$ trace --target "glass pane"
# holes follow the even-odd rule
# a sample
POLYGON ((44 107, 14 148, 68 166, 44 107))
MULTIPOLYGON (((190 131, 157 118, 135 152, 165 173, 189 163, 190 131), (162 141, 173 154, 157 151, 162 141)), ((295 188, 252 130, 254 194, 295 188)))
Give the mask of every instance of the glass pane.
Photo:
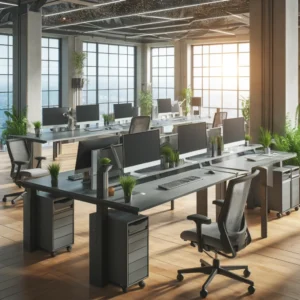
POLYGON ((109 93, 109 102, 113 102, 118 103, 118 90, 110 90, 109 93))
POLYGON ((167 67, 169 68, 173 68, 174 66, 174 56, 167 56, 167 67))
POLYGON ((128 67, 132 67, 133 69, 134 65, 134 56, 130 55, 128 57, 128 67))
POLYGON ((88 99, 86 100, 88 100, 88 104, 96 104, 96 91, 88 91, 87 94, 88 99))
MULTIPOLYGON (((49 43, 48 45, 48 38, 42 38, 42 47, 48 47, 49 43)), ((0 39, 0 44, 2 44, 1 41, 0 39)))
POLYGON ((203 88, 205 89, 209 89, 209 78, 205 77, 203 79, 203 88))
POLYGON ((221 106, 222 92, 220 91, 210 91, 210 107, 221 108, 221 106))
POLYGON ((98 51, 104 53, 108 53, 108 45, 106 44, 98 44, 98 51))
POLYGON ((98 70, 98 74, 101 75, 108 75, 108 68, 104 67, 100 67, 98 70))
POLYGON ((88 51, 91 52, 96 52, 96 44, 94 43, 88 43, 88 51))
POLYGON ((58 106, 59 104, 59 92, 57 91, 50 91, 49 94, 49 106, 58 106))
POLYGON ((165 73, 163 73, 167 76, 174 76, 174 68, 168 68, 165 70, 163 70, 167 72, 165 73))
MULTIPOLYGON (((58 62, 50 61, 49 62, 49 74, 57 74, 58 76, 59 72, 59 64, 58 62)), ((45 63, 44 61, 43 64, 45 63)))
POLYGON ((248 43, 243 43, 239 44, 239 52, 250 52, 250 44, 248 43))
POLYGON ((167 49, 165 48, 159 48, 159 54, 160 56, 168 54, 167 53, 167 49))
POLYGON ((109 53, 118 53, 118 46, 113 45, 109 45, 109 53))
POLYGON ((111 68, 113 67, 109 68, 109 76, 118 76, 119 74, 119 69, 117 68, 111 68))
POLYGON ((59 48, 59 40, 57 39, 49 39, 49 47, 55 48, 59 48))
POLYGON ((158 99, 158 88, 154 88, 153 87, 152 92, 153 99, 158 99))
POLYGON ((194 78, 194 80, 193 87, 197 89, 201 89, 202 87, 202 78, 194 78))
POLYGON ((205 107, 209 107, 209 92, 208 90, 204 90, 203 93, 202 102, 203 100, 203 106, 205 107))
POLYGON ((42 75, 42 90, 48 90, 48 75, 42 75))
POLYGON ((152 56, 158 56, 158 48, 152 48, 152 56))
POLYGON ((250 68, 248 67, 240 67, 239 70, 239 76, 250 76, 250 68))
POLYGON ((202 68, 194 68, 194 76, 202 76, 202 68))
POLYGON ((123 101, 123 103, 125 102, 126 104, 127 100, 127 89, 123 90, 120 90, 119 93, 119 102, 122 103, 123 101))
POLYGON ((96 76, 89 76, 88 79, 87 86, 88 84, 87 89, 90 90, 96 90, 96 76))
POLYGON ((128 92, 128 102, 133 102, 134 100, 134 89, 129 89, 128 92))
POLYGON ((152 77, 152 86, 154 87, 158 87, 159 85, 159 78, 157 77, 152 77))
POLYGON ((44 107, 48 107, 49 103, 48 105, 48 92, 42 92, 42 106, 44 107))
POLYGON ((108 77, 104 77, 102 76, 98 78, 98 83, 99 89, 104 89, 104 90, 108 89, 108 77))
POLYGON ((166 58, 168 57, 164 56, 159 56, 159 66, 160 68, 167 67, 167 59, 166 58))
POLYGON ((49 60, 57 60, 58 62, 59 58, 59 51, 60 50, 56 49, 49 48, 49 60))
POLYGON ((194 46, 193 48, 194 54, 202 54, 202 46, 194 46))
MULTIPOLYGON (((49 56, 48 58, 48 48, 42 48, 42 60, 48 60, 49 56)), ((1 50, 1 45, 0 48, 0 58, 2 56, 1 53, 2 53, 1 50)))
POLYGON ((203 45, 203 53, 209 53, 209 46, 205 45, 204 47, 203 45))
POLYGON ((203 55, 203 66, 209 66, 209 55, 203 55))
POLYGON ((214 54, 210 55, 210 65, 211 67, 215 67, 222 66, 222 55, 220 54, 214 54))
POLYGON ((250 54, 248 53, 240 53, 239 56, 239 66, 249 66, 250 62, 250 54))
POLYGON ((236 67, 230 68, 229 66, 225 66, 223 69, 223 76, 237 76, 237 69, 236 67))
POLYGON ((122 54, 127 54, 127 46, 119 46, 119 53, 122 54))
POLYGON ((115 77, 111 76, 113 77, 109 77, 109 89, 118 89, 118 77, 115 77))
POLYGON ((210 48, 210 53, 221 53, 222 51, 222 45, 211 45, 210 48))
POLYGON ((159 68, 159 76, 166 76, 167 74, 167 69, 165 68, 159 68))
POLYGON ((128 54, 133 55, 134 55, 134 51, 135 47, 128 47, 128 54))
POLYGON ((87 74, 85 75, 91 75, 95 76, 96 74, 96 67, 88 67, 87 70, 87 74))
POLYGON ((201 67, 202 65, 202 55, 195 55, 194 58, 194 67, 201 67))
POLYGON ((119 75, 122 76, 127 76, 127 68, 119 68, 119 75))
POLYGON ((108 90, 99 90, 98 97, 99 95, 99 103, 108 103, 108 90))
POLYGON ((6 59, 0 59, 0 74, 7 74, 8 72, 8 63, 6 59))
POLYGON ((134 77, 128 77, 128 88, 134 88, 134 77))
MULTIPOLYGON (((210 74, 210 68, 203 68, 203 76, 209 76, 210 74)), ((212 69, 214 69, 213 67, 212 69)), ((216 76, 215 74, 214 76, 216 76)), ((220 76, 219 74, 218 76, 220 76)))
POLYGON ((231 77, 233 78, 223 78, 223 89, 226 90, 236 90, 237 88, 237 78, 235 77, 231 77))
POLYGON ((164 87, 162 88, 167 87, 167 84, 166 77, 160 77, 159 80, 159 87, 164 87))
MULTIPOLYGON (((128 76, 134 76, 135 74, 134 73, 134 69, 132 68, 128 68, 128 76)), ((154 74, 153 73, 153 75, 154 75, 154 74)), ((157 73, 157 75, 158 75, 158 74, 157 73)))
POLYGON ((118 67, 118 55, 114 54, 109 54, 109 66, 112 67, 118 67))
POLYGON ((127 65, 127 55, 119 55, 119 66, 122 67, 127 67, 128 63, 127 65))
POLYGON ((152 57, 152 68, 158 68, 158 57, 152 57))
POLYGON ((174 77, 167 77, 167 87, 170 88, 174 88, 174 77))
POLYGON ((223 52, 226 53, 233 52, 231 53, 236 52, 237 52, 237 44, 224 44, 223 47, 223 52))
POLYGON ((159 99, 164 98, 168 97, 167 96, 167 89, 161 88, 159 90, 159 99))
POLYGON ((249 77, 244 77, 246 78, 239 78, 239 89, 242 90, 249 90, 250 88, 249 77))
POLYGON ((49 78, 49 90, 57 90, 58 92, 59 88, 59 78, 58 76, 50 75, 49 78))
POLYGON ((166 97, 172 99, 170 100, 174 101, 174 89, 167 89, 167 93, 166 97))
POLYGON ((127 87, 127 77, 119 77, 119 88, 122 89, 126 89, 127 87))
POLYGON ((87 65, 90 66, 96 66, 96 53, 88 53, 87 58, 87 65))
MULTIPOLYGON (((213 67, 209 69, 207 67, 207 70, 209 70, 210 70, 210 76, 222 76, 222 68, 220 67, 213 67)), ((208 72, 208 71, 207 72, 207 76, 209 75, 208 72)))
POLYGON ((167 50, 167 55, 173 55, 174 57, 174 47, 168 47, 167 50))
POLYGON ((211 77, 210 80, 210 89, 214 89, 214 90, 218 89, 216 90, 222 89, 222 78, 220 77, 211 77))
POLYGON ((223 94, 223 108, 237 108, 237 102, 238 98, 237 97, 237 91, 224 91, 223 94))
POLYGON ((237 64, 237 54, 223 54, 223 67, 236 68, 237 64))

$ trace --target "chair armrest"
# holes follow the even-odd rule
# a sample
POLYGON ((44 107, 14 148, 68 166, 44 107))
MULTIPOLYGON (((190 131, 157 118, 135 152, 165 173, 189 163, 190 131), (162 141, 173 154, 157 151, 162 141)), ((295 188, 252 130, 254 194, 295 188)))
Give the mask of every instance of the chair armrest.
POLYGON ((191 215, 187 217, 188 220, 192 220, 192 221, 196 222, 197 225, 207 224, 211 224, 211 219, 205 216, 197 214, 193 214, 195 215, 191 215))
POLYGON ((224 200, 214 200, 212 203, 220 207, 222 207, 224 203, 224 200))
POLYGON ((19 166, 27 164, 29 164, 29 161, 14 161, 15 164, 19 166))
POLYGON ((38 156, 34 158, 37 160, 46 160, 46 157, 38 156))

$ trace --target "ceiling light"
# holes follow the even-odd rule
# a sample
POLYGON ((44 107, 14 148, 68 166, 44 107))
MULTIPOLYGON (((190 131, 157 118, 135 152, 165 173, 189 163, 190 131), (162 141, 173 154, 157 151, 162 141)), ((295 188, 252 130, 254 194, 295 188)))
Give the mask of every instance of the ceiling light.
POLYGON ((47 17, 70 13, 84 10, 93 9, 97 7, 104 6, 105 6, 122 2, 127 1, 125 0, 114 0, 114 1, 103 3, 92 5, 87 7, 83 7, 75 9, 64 11, 43 15, 43 17, 47 17))
MULTIPOLYGON (((150 25, 155 24, 159 24, 171 22, 171 20, 165 20, 163 21, 151 22, 139 24, 130 25, 126 26, 110 28, 105 28, 89 31, 83 32, 85 33, 102 32, 107 31, 111 31, 121 29, 132 28, 137 27, 150 25)), ((176 20, 186 20, 191 18, 193 17, 188 17, 184 18, 179 18, 176 20)), ((141 28, 140 30, 142 30, 141 28)))
POLYGON ((19 6, 17 4, 4 2, 2 1, 0 1, 0 4, 11 6, 19 6))
POLYGON ((228 35, 236 35, 233 33, 224 31, 215 29, 210 29, 210 31, 218 33, 220 33, 228 35))
POLYGON ((205 5, 214 3, 223 2, 227 2, 230 0, 219 0, 221 1, 203 3, 193 4, 189 5, 179 6, 163 9, 161 9, 149 11, 139 13, 123 15, 116 16, 105 18, 87 21, 75 22, 77 23, 64 24, 53 26, 45 28, 46 29, 53 29, 62 27, 73 26, 89 23, 96 22, 105 21, 114 19, 119 18, 123 18, 137 16, 145 15, 149 14, 162 12, 180 9, 184 8, 188 8, 205 5))

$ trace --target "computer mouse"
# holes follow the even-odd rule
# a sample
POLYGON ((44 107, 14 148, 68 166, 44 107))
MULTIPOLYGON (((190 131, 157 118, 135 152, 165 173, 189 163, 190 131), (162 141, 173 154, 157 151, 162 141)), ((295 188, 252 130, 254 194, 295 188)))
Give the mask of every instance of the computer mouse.
POLYGON ((208 174, 215 174, 215 171, 211 170, 210 171, 209 169, 208 174))

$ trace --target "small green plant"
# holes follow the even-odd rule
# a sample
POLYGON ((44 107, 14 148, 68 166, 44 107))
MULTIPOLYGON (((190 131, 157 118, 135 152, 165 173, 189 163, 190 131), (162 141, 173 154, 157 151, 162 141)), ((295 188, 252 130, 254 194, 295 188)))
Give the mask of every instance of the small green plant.
POLYGON ((174 151, 172 150, 169 155, 169 159, 168 159, 170 163, 175 163, 175 159, 176 160, 174 151))
POLYGON ((76 76, 81 77, 83 76, 84 63, 87 56, 86 53, 82 52, 73 52, 73 64, 76 76))
POLYGON ((109 123, 109 115, 107 114, 103 114, 102 116, 104 120, 105 125, 107 123, 109 123))
POLYGON ((134 177, 130 176, 121 176, 119 179, 119 181, 122 187, 124 194, 125 198, 127 197, 131 197, 132 193, 133 190, 136 185, 136 179, 134 177))
POLYGON ((241 97, 242 103, 241 101, 242 109, 242 114, 246 122, 248 122, 250 119, 250 100, 249 98, 241 97))
POLYGON ((262 128, 264 127, 260 127, 260 134, 259 143, 265 148, 269 148, 272 143, 272 136, 271 132, 267 129, 262 128))
POLYGON ((251 136, 248 134, 246 134, 245 137, 245 141, 250 141, 251 140, 251 136))
POLYGON ((101 158, 100 161, 100 165, 101 165, 105 166, 110 164, 111 163, 111 159, 104 157, 106 158, 101 158))
POLYGON ((108 114, 107 116, 108 122, 114 122, 115 119, 114 114, 108 114))
POLYGON ((144 116, 150 116, 152 112, 152 107, 153 103, 152 94, 150 90, 150 89, 146 91, 140 91, 139 97, 139 101, 141 110, 141 115, 144 116))
POLYGON ((210 136, 210 142, 213 146, 214 145, 217 143, 217 137, 216 136, 212 136, 211 138, 210 136))
POLYGON ((48 170, 50 174, 53 179, 57 179, 60 171, 60 164, 56 163, 53 163, 48 166, 48 170))
POLYGON ((174 162, 178 164, 180 161, 180 155, 179 151, 174 151, 174 162))
POLYGON ((171 162, 171 157, 173 154, 174 153, 172 147, 168 145, 166 145, 160 148, 162 149, 159 151, 162 153, 160 154, 164 156, 166 162, 171 162))
POLYGON ((188 87, 189 88, 184 88, 181 93, 182 94, 183 102, 185 99, 185 101, 182 106, 183 111, 184 115, 187 115, 190 111, 191 99, 193 95, 192 89, 188 87))
POLYGON ((34 128, 37 129, 41 129, 42 123, 39 121, 35 121, 37 122, 33 122, 34 128))

